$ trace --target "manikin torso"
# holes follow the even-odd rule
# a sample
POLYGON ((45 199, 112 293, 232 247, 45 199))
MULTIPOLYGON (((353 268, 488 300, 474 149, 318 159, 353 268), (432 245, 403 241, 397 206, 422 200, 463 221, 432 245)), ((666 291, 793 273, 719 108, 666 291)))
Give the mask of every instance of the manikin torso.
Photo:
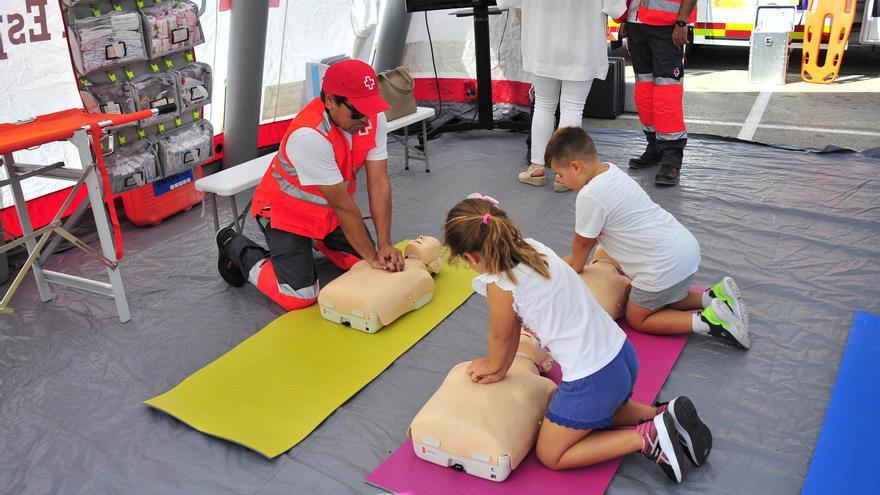
POLYGON ((504 380, 487 385, 473 383, 465 372, 469 361, 454 366, 440 387, 414 418, 409 431, 414 442, 434 446, 444 453, 462 459, 470 459, 496 464, 501 456, 509 455, 511 470, 518 465, 534 445, 541 422, 556 386, 550 379, 541 376, 540 371, 548 371, 552 362, 547 354, 541 350, 536 339, 524 331, 520 337, 518 353, 504 380))
POLYGON ((597 247, 591 263, 585 266, 580 276, 600 305, 615 320, 623 316, 625 309, 630 289, 630 279, 621 274, 620 267, 601 247, 597 247))
POLYGON ((439 272, 441 246, 438 239, 426 236, 420 236, 405 247, 405 268, 400 272, 389 272, 371 268, 366 261, 357 262, 350 270, 322 288, 318 297, 322 317, 372 333, 391 323, 404 314, 421 307, 431 301, 435 286, 432 274, 439 272))

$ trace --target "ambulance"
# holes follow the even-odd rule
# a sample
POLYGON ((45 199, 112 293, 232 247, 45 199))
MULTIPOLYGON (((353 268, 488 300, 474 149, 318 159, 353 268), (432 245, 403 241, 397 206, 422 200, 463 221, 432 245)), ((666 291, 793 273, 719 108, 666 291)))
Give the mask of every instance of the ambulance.
MULTIPOLYGON (((791 36, 792 46, 800 49, 804 36, 804 21, 809 2, 805 0, 698 0, 697 5, 698 13, 692 32, 694 45, 719 45, 748 47, 752 31, 754 27, 759 6, 792 6, 796 8, 795 17, 795 26, 791 36)), ((851 33, 850 44, 880 44, 880 0, 848 0, 856 2, 856 14, 851 33)), ((616 38, 617 24, 610 20, 612 34, 616 38)))

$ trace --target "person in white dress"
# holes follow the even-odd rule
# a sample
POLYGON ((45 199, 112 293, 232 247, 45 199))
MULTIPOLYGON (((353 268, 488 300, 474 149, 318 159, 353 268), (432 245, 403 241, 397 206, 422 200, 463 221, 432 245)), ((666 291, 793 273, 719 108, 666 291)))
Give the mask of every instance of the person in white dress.
MULTIPOLYGON (((560 108, 559 127, 581 126, 584 107, 593 79, 605 79, 608 70, 606 26, 608 14, 618 18, 626 9, 626 0, 496 0, 500 8, 522 7, 522 26, 521 45, 524 70, 531 74, 534 88, 535 107, 532 119, 532 137, 530 163, 528 170, 519 174, 520 182, 542 187, 545 183, 544 149, 554 129, 554 116, 558 104, 560 108)), ((557 181, 553 188, 559 192, 569 190, 565 185, 557 181)))

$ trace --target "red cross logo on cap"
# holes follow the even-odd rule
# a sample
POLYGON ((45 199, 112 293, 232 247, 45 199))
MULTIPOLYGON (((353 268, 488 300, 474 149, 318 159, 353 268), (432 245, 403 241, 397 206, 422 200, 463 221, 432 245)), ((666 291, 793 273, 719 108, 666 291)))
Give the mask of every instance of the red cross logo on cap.
POLYGON ((364 77, 364 84, 367 89, 372 91, 374 89, 375 85, 375 80, 370 76, 368 75, 364 77))

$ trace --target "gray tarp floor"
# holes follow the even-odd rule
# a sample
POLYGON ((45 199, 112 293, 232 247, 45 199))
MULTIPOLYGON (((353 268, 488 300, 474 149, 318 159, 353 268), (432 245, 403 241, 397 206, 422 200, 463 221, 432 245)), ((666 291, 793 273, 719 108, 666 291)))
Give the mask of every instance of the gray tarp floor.
MULTIPOLYGON (((485 350, 485 300, 475 295, 292 450, 272 461, 242 447, 200 433, 140 402, 172 387, 268 324, 282 312, 250 286, 231 289, 218 277, 210 214, 196 208, 149 229, 127 225, 122 269, 133 318, 120 325, 111 300, 61 288, 53 302, 40 304, 31 276, 13 300, 17 313, 0 321, 0 492, 12 494, 311 494, 378 493, 361 480, 400 445, 409 422, 453 366, 485 350)), ((652 185, 653 170, 629 171, 648 193, 694 233, 702 247, 702 263, 696 282, 708 286, 727 273, 736 277, 750 309, 753 337, 751 351, 741 351, 693 335, 660 394, 662 398, 684 393, 694 400, 715 435, 714 451, 707 465, 676 487, 639 454, 626 457, 608 493, 798 493, 802 487, 855 310, 880 311, 880 160, 856 153, 813 154, 697 137, 690 140, 681 186, 662 190, 652 185)), ((514 175, 524 167, 524 135, 481 131, 441 137, 429 143, 433 172, 422 173, 420 161, 405 172, 397 145, 389 167, 394 188, 394 238, 438 233, 447 208, 471 191, 497 197, 525 232, 564 254, 570 247, 574 194, 520 185, 514 175)), ((601 156, 620 166, 641 147, 639 132, 595 131, 601 156)), ((68 271, 99 274, 99 265, 70 250, 49 263, 68 271)))

